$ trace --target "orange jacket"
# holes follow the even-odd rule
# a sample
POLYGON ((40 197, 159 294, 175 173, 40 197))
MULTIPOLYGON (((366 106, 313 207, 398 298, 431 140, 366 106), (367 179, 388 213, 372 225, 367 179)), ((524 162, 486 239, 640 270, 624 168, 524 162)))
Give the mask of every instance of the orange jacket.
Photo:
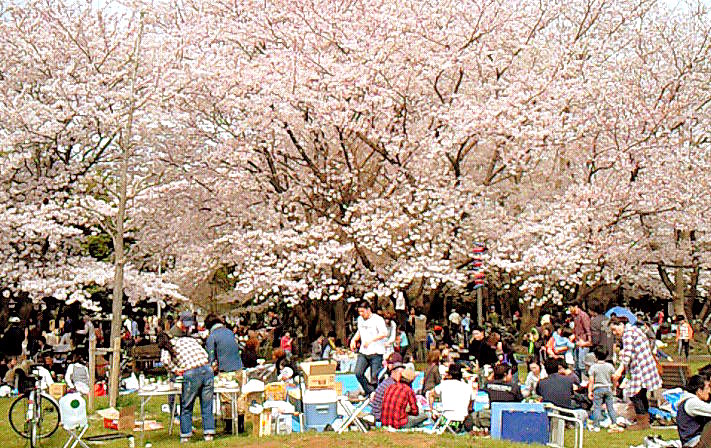
POLYGON ((677 341, 682 340, 689 340, 689 341, 693 340, 693 328, 688 322, 684 321, 677 326, 676 339, 677 341))

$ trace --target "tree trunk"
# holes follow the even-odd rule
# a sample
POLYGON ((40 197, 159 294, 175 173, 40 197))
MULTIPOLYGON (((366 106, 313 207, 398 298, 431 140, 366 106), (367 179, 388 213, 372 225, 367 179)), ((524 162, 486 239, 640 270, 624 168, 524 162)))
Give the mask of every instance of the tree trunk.
POLYGON ((675 273, 675 289, 673 299, 673 306, 675 315, 686 315, 685 307, 686 289, 686 283, 684 277, 683 268, 676 268, 675 273))
POLYGON ((536 325, 538 321, 541 309, 540 307, 536 307, 532 308, 525 304, 520 307, 521 311, 521 324, 519 332, 519 339, 521 339, 523 335, 536 325))
MULTIPOLYGON (((125 129, 121 131, 120 144, 122 152, 122 157, 119 180, 119 198, 118 209, 115 221, 115 233, 113 237, 115 258, 114 256, 115 272, 113 290, 111 335, 112 347, 112 366, 119 366, 122 306, 125 258, 124 239, 124 225, 127 199, 128 173, 128 163, 131 151, 132 137, 132 129, 135 107, 135 89, 136 79, 140 57, 140 49, 143 30, 143 13, 141 13, 139 32, 136 39, 133 55, 133 65, 127 122, 125 129)), ((109 383, 109 407, 116 407, 119 386, 120 368, 111 368, 109 383)))
POLYGON ((332 305, 331 301, 327 300, 319 300, 318 305, 318 333, 312 336, 316 337, 319 335, 326 335, 333 330, 333 322, 331 316, 331 309, 332 305))
POLYGON ((344 299, 338 299, 334 304, 334 320, 335 326, 336 336, 338 340, 345 344, 347 335, 346 334, 346 317, 344 303, 344 299))

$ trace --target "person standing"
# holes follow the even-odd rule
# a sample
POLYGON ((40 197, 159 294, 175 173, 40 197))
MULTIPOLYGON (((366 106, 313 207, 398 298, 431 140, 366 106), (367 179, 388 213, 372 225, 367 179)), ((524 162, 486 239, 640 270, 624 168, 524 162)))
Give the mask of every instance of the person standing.
POLYGON ((629 324, 626 319, 614 316, 610 319, 609 326, 614 335, 622 340, 622 349, 620 353, 620 365, 612 376, 613 381, 617 383, 625 371, 629 372, 630 378, 626 391, 634 405, 637 423, 628 429, 646 429, 650 427, 649 408, 647 393, 662 388, 662 382, 646 336, 638 327, 629 324))
POLYGON ((350 348, 355 351, 359 341, 360 345, 355 370, 356 377, 367 396, 376 389, 372 384, 382 367, 383 356, 385 352, 385 340, 388 335, 388 331, 384 319, 380 316, 372 311, 370 303, 364 299, 358 306, 357 330, 351 341, 350 348), (371 379, 366 378, 365 371, 370 366, 371 379))
POLYGON ((462 339, 464 348, 467 349, 469 348, 470 329, 471 325, 471 317, 468 311, 465 316, 462 318, 461 323, 462 339))
POLYGON ((579 304, 574 304, 570 306, 570 313, 574 318, 574 325, 575 347, 573 353, 574 365, 574 369, 579 378, 582 378, 586 370, 584 362, 585 358, 589 351, 592 344, 591 327, 591 320, 589 314, 580 308, 579 304))
POLYGON ((181 397, 180 420, 180 439, 181 443, 190 441, 193 429, 192 419, 195 400, 199 397, 203 428, 204 441, 212 441, 215 433, 215 423, 213 411, 214 379, 213 371, 210 366, 208 353, 200 344, 197 339, 190 337, 180 337, 171 339, 164 333, 158 343, 161 350, 161 361, 166 368, 177 376, 183 375, 183 381, 181 397))
POLYGON ((602 407, 604 402, 611 424, 608 432, 618 432, 622 429, 616 424, 617 418, 614 408, 614 398, 612 376, 615 370, 613 365, 605 360, 606 355, 603 349, 597 348, 594 352, 596 360, 590 367, 589 371, 588 392, 588 398, 593 402, 592 415, 593 429, 598 432, 602 418, 602 407))
POLYGON ((84 335, 84 339, 85 340, 81 341, 83 346, 82 355, 86 358, 88 358, 90 341, 96 340, 96 335, 95 328, 89 316, 86 313, 83 317, 83 328, 79 330, 76 330, 76 334, 80 335, 84 335))
POLYGON ((690 346, 690 342, 693 338, 693 329, 686 319, 684 315, 679 315, 677 318, 677 326, 676 339, 678 346, 678 355, 680 356, 684 355, 686 361, 688 361, 690 346))
POLYGON ((280 348, 281 343, 281 339, 283 335, 283 326, 282 322, 279 317, 275 312, 270 310, 268 313, 268 327, 272 332, 272 348, 280 348))
MULTIPOLYGON (((240 354, 239 346, 236 341, 234 333, 225 326, 221 318, 213 313, 209 313, 205 319, 205 326, 209 331, 209 335, 206 342, 206 347, 208 355, 208 360, 220 377, 232 380, 236 380, 235 372, 242 370, 243 366, 240 354)), ((231 432, 233 421, 230 396, 227 394, 221 394, 220 399, 222 406, 223 415, 225 420, 225 432, 231 432)))
POLYGON ((22 345, 25 339, 25 334, 24 329, 20 327, 20 318, 16 316, 11 316, 8 321, 10 325, 6 330, 2 338, 2 350, 5 355, 9 357, 19 357, 23 352, 22 345))

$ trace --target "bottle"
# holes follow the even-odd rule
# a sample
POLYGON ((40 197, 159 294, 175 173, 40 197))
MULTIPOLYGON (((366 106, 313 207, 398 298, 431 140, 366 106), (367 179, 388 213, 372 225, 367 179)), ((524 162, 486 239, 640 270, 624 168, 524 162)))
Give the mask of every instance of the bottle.
POLYGON ((139 387, 142 388, 143 388, 146 383, 146 379, 144 374, 142 372, 139 376, 139 387))

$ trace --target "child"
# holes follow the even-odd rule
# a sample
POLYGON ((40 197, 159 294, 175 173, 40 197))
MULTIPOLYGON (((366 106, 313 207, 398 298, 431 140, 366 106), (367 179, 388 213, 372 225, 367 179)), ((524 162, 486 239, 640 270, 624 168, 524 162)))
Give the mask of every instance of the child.
POLYGON ((602 420, 601 413, 603 401, 605 403, 608 415, 612 423, 607 432, 619 432, 622 430, 616 423, 616 416, 614 408, 614 399, 612 375, 615 370, 614 366, 610 363, 605 361, 605 352, 599 348, 595 348, 594 353, 596 359, 594 364, 589 368, 588 398, 593 401, 592 418, 592 425, 591 430, 595 431, 599 431, 600 421, 602 420))
POLYGON ((292 344, 293 340, 290 336, 290 332, 287 331, 282 337, 280 341, 280 347, 284 352, 286 356, 287 359, 291 359, 292 351, 292 344))

